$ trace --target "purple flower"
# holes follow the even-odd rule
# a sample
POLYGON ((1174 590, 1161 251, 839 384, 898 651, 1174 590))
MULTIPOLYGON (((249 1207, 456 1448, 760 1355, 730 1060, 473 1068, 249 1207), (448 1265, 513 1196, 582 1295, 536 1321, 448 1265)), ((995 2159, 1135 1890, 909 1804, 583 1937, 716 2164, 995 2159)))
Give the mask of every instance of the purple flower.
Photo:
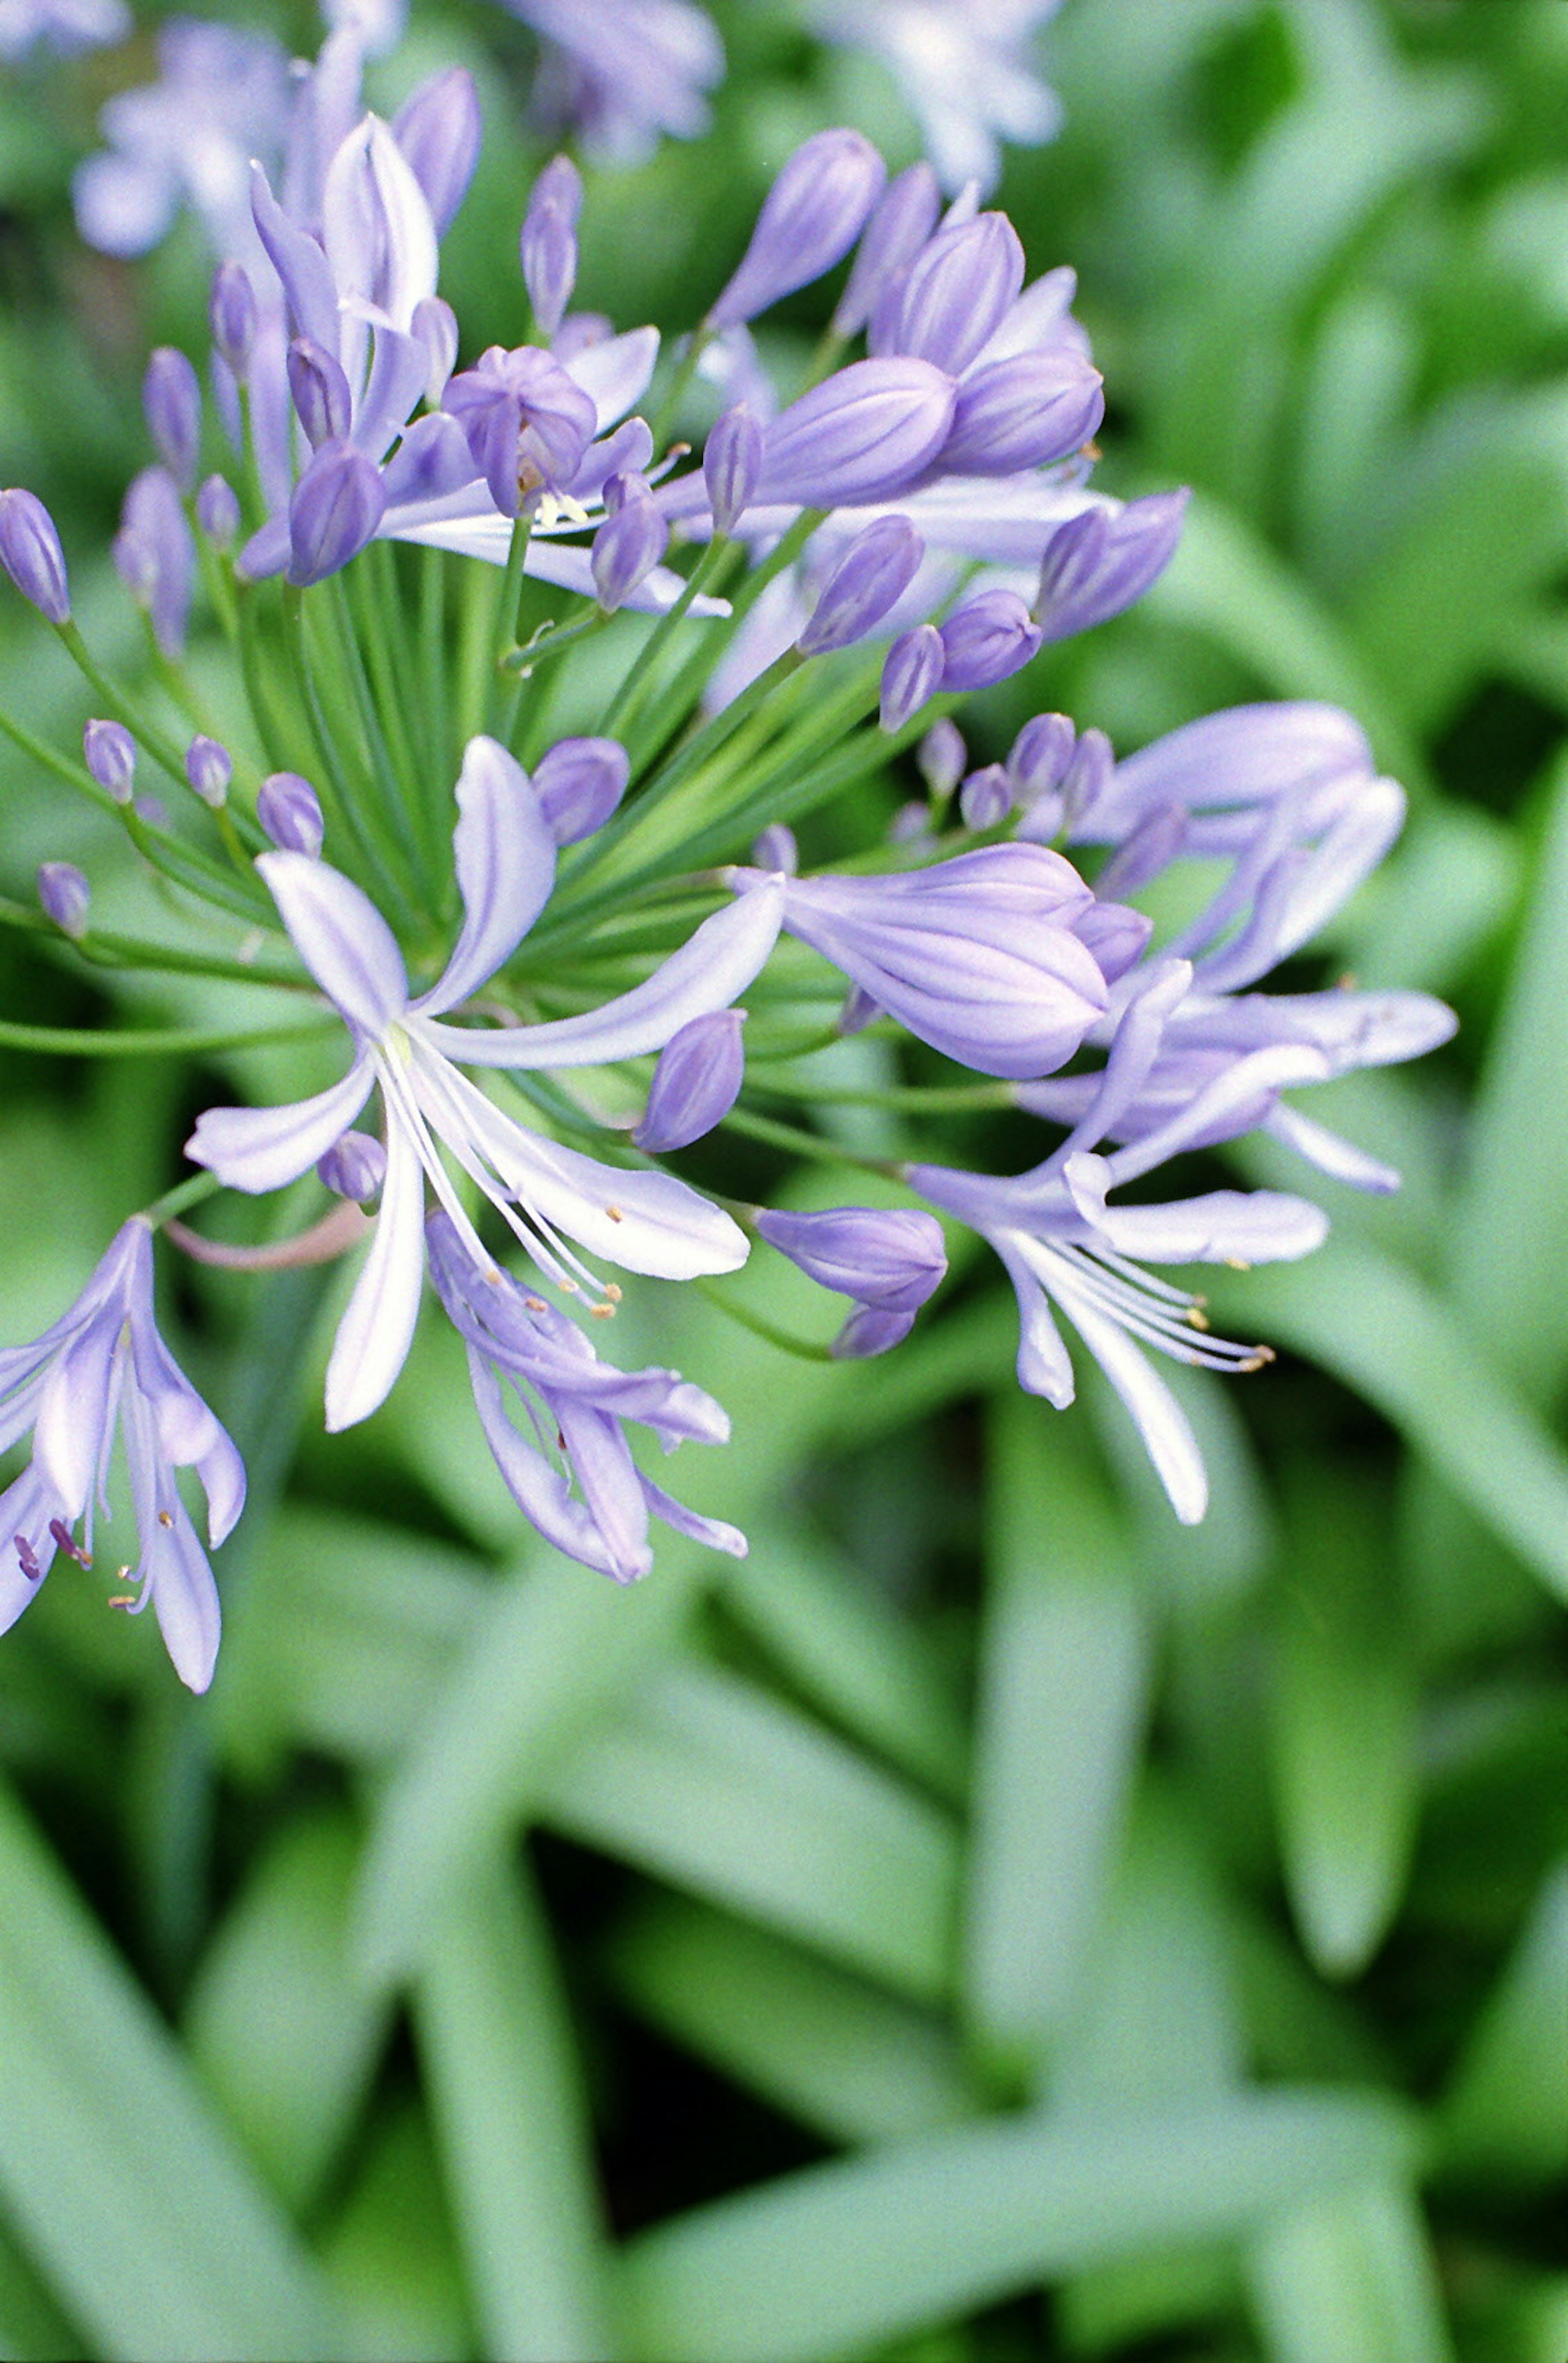
POLYGON ((257 819, 274 847, 314 858, 320 853, 324 834, 323 815, 317 794, 309 782, 296 772, 280 771, 264 779, 257 793, 257 819))
POLYGON ((875 353, 897 353, 924 359, 957 377, 982 353, 1020 295, 1026 261, 1018 236, 1005 215, 992 211, 940 230, 917 254, 903 278, 885 290, 872 324, 871 345, 875 353))
POLYGON ((739 402, 721 414, 707 436, 703 453, 704 479, 715 535, 728 534, 751 500, 761 475, 763 449, 762 430, 745 402, 739 402))
POLYGON ((191 741, 186 752, 185 766, 188 782, 197 796, 213 809, 218 809, 226 803, 232 774, 232 759, 221 744, 209 737, 199 735, 191 741))
POLYGON ((198 527, 216 549, 225 553, 231 548, 239 528, 241 516, 238 496, 224 476, 216 473, 206 478, 196 494, 195 511, 198 527))
POLYGON ((195 485, 200 447, 202 416, 200 387, 194 366, 186 354, 173 347, 160 347, 150 357, 143 384, 143 407, 149 429, 159 456, 181 493, 188 496, 195 485))
POLYGON ((32 1463, 0 1497, 0 1529, 9 1547, 0 1560, 0 1630, 7 1629, 31 1600, 59 1549, 91 1567, 96 1511, 107 1515, 106 1494, 117 1426, 123 1441, 138 1536, 137 1564, 120 1573, 140 1594, 126 1605, 153 1605, 175 1670, 191 1690, 203 1692, 210 1681, 218 1642, 219 1607, 211 1570, 174 1482, 176 1468, 195 1465, 206 1495, 210 1540, 216 1547, 230 1532, 243 1504, 245 1483, 240 1458, 224 1429, 176 1367, 157 1332, 153 1315, 151 1231, 138 1216, 122 1226, 75 1304, 32 1345, 0 1353, 0 1444, 8 1448, 32 1430, 32 1463))
POLYGON ((347 438, 352 423, 352 397, 346 375, 339 361, 309 337, 298 337, 290 343, 287 357, 288 383, 295 410, 313 451, 329 440, 347 438))
POLYGON ((943 716, 925 734, 917 749, 917 765, 932 798, 939 802, 950 795, 966 771, 969 755, 961 731, 951 716, 943 716))
POLYGON ((940 456, 940 468, 951 473, 1009 475, 1059 460, 1082 448, 1098 429, 1104 416, 1103 380, 1086 360, 1069 346, 1013 354, 973 368, 962 382, 956 400, 951 430, 940 456))
POLYGON ((502 1474, 524 1514, 557 1549, 624 1584, 645 1575, 653 1562, 647 1537, 650 1513, 693 1539, 736 1556, 745 1556, 745 1539, 735 1528, 688 1511, 641 1474, 631 1457, 621 1423, 630 1419, 650 1428, 667 1452, 684 1441, 726 1443, 729 1422, 717 1403, 673 1371, 655 1368, 627 1373, 602 1363, 582 1330, 536 1294, 528 1292, 493 1266, 476 1267, 460 1233, 446 1214, 435 1212, 427 1224, 431 1276, 446 1312, 464 1341, 480 1422, 502 1474), (523 1409, 533 1440, 509 1416, 509 1398, 523 1409))
POLYGON ((478 162, 483 129, 477 91, 472 74, 462 67, 450 67, 430 76, 414 90, 392 122, 392 136, 421 188, 438 238, 444 237, 463 201, 478 162))
POLYGON ((520 263, 536 322, 545 337, 553 337, 559 329, 575 283, 578 258, 575 232, 584 195, 581 177, 569 157, 555 157, 535 181, 520 235, 520 263))
POLYGON ((128 804, 131 799, 137 756, 136 744, 129 730, 116 719, 91 719, 85 726, 83 736, 84 760, 91 776, 119 804, 128 804))
POLYGON ((1158 577, 1174 552, 1189 496, 1185 489, 1130 502, 1116 513, 1103 506, 1086 509, 1059 527, 1047 543, 1042 559, 1037 606, 1045 642, 1054 642, 1090 628, 1132 605, 1158 577))
POLYGON ((249 362, 258 326, 258 309, 253 285, 245 267, 234 261, 220 261, 214 272, 207 316, 215 348, 238 380, 243 378, 249 362))
POLYGON ((618 162, 635 162, 649 155, 662 135, 693 139, 706 129, 710 116, 704 94, 722 77, 725 57, 716 28, 704 11, 684 0, 500 0, 503 5, 552 45, 535 89, 535 106, 550 119, 578 128, 590 150, 618 162))
MULTIPOLYGON (((823 876, 784 883, 784 927, 816 949, 920 1039, 980 1072, 1021 1079, 1049 1072, 1071 1056, 1108 1004, 1104 976, 1073 927, 1095 899, 1068 862, 1041 847, 997 844, 919 869, 881 876, 823 876)), ((739 891, 755 883, 756 871, 730 872, 739 891)))
POLYGON ((953 691, 968 691, 989 687, 1009 677, 1030 660, 1040 646, 1041 635, 1018 595, 1006 589, 983 592, 955 611, 940 627, 944 651, 943 687, 953 691))
POLYGON ((491 1028, 442 1023, 506 961, 543 908, 554 881, 556 844, 527 775, 495 739, 472 739, 459 781, 454 856, 466 915, 441 978, 416 1000, 387 925, 358 887, 327 864, 294 851, 266 853, 256 861, 302 960, 349 1026, 355 1054, 345 1078, 311 1100, 275 1109, 210 1109, 199 1119, 186 1152, 230 1186, 259 1193, 281 1187, 311 1166, 354 1120, 377 1084, 386 1123, 387 1172, 370 1255, 339 1330, 327 1375, 328 1426, 335 1430, 367 1416, 385 1396, 403 1363, 417 1316, 421 1278, 424 1179, 428 1182, 481 1274, 494 1270, 439 1153, 439 1142, 495 1207, 547 1279, 571 1294, 600 1284, 562 1235, 630 1270, 677 1279, 737 1268, 746 1242, 729 1218, 671 1175, 613 1169, 528 1130, 498 1108, 459 1068, 554 1069, 605 1064, 660 1048, 694 1018, 728 1005, 765 962, 778 928, 783 889, 771 881, 708 920, 644 982, 595 1012, 533 1026, 491 1028))
POLYGON ((287 580, 297 587, 312 585, 345 567, 373 538, 385 510, 385 493, 380 471, 364 453, 342 439, 323 443, 296 486, 288 510, 290 551, 287 580))
POLYGON ((384 1185, 386 1164, 385 1149, 378 1139, 351 1128, 342 1134, 317 1162, 317 1173, 325 1187, 336 1194, 364 1204, 378 1195, 384 1185))
POLYGON ((178 660, 183 650, 196 563, 195 543, 174 482, 162 466, 142 470, 128 486, 123 505, 120 528, 113 546, 114 563, 131 594, 149 616, 160 649, 166 657, 178 660))
POLYGON ((633 1133, 634 1144, 649 1153, 661 1154, 688 1146, 712 1130, 733 1107, 742 1084, 744 1070, 741 1028, 746 1012, 731 1008, 696 1017, 673 1036, 659 1056, 644 1116, 633 1133))
POLYGON ((758 1233, 820 1286, 853 1298, 856 1306, 831 1349, 838 1359, 863 1359, 889 1349, 909 1333, 917 1311, 929 1299, 945 1275, 947 1262, 941 1227, 930 1215, 913 1209, 878 1210, 849 1207, 796 1215, 771 1209, 760 1209, 754 1221, 758 1233))
POLYGON ((817 279, 840 261, 857 239, 885 183, 885 166, 878 151, 858 132, 840 128, 820 132, 805 141, 785 162, 766 197, 743 259, 708 313, 708 325, 720 329, 748 321, 785 295, 817 279))
POLYGON ((992 763, 968 775, 962 783, 960 794, 960 812, 965 827, 978 831, 993 828, 1005 820, 1014 806, 1013 782, 1005 766, 992 763))
POLYGON ((606 614, 616 612, 637 589, 663 556, 670 530, 641 479, 624 494, 616 490, 620 480, 612 477, 606 488, 606 505, 615 502, 593 539, 591 560, 598 605, 606 614))
POLYGON ((67 861, 45 861, 38 870, 37 883, 39 904, 47 917, 71 939, 80 940, 85 935, 91 891, 86 877, 77 866, 67 861))
POLYGON ((929 166, 922 161, 911 166, 889 183, 871 214, 860 243, 843 294, 833 315, 832 329, 840 337, 850 337, 864 326, 889 285, 901 277, 933 232, 940 205, 940 189, 929 166))
POLYGON ((838 372, 780 413, 764 429, 762 467, 755 501, 830 508, 888 499, 917 478, 937 454, 950 429, 955 395, 951 381, 942 371, 918 359, 894 357, 860 361, 838 372))
POLYGON ((945 652, 939 629, 926 623, 901 635, 891 646, 884 665, 880 691, 880 727, 887 733, 898 732, 940 687, 945 662, 945 652))
POLYGON ((45 42, 58 53, 69 54, 124 39, 131 28, 131 18, 122 0, 0 0, 0 59, 16 60, 35 43, 45 42))
POLYGON ((576 474, 596 427, 596 406, 575 380, 542 349, 491 347, 473 368, 450 380, 443 405, 464 429, 475 467, 484 474, 495 509, 512 517, 540 494, 566 492, 576 474))
POLYGON ((542 756, 534 769, 532 782, 541 814, 558 847, 577 843, 598 829, 617 807, 629 779, 629 758, 623 745, 605 738, 580 738, 560 740, 542 756))
POLYGON ((56 527, 46 507, 32 493, 22 488, 0 489, 0 561, 18 592, 58 628, 71 621, 71 603, 64 559, 56 527))
POLYGON ((1033 30, 1053 15, 1060 0, 967 0, 961 9, 938 0, 806 0, 806 19, 822 39, 864 50, 890 71, 920 126, 927 151, 945 188, 955 193, 972 183, 986 193, 1001 174, 1000 140, 1035 146, 1055 136, 1062 112, 1056 95, 1033 73, 1029 45, 1033 30))
POLYGON ((796 645, 803 655, 823 654, 848 646, 874 630, 901 599, 919 568, 925 547, 906 517, 891 516, 868 527, 851 541, 826 582, 796 645))

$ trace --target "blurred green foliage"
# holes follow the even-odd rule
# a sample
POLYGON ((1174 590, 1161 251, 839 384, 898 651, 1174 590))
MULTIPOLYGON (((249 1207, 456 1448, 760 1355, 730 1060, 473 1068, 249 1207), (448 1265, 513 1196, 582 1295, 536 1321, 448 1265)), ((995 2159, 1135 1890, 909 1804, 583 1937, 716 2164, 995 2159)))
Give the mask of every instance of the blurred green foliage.
MULTIPOLYGON (((220 1561, 228 1630, 210 1699, 178 1696, 150 1625, 107 1619, 64 1567, 0 1653, 0 2356, 457 2357, 994 2363, 1051 2357, 1297 2363, 1561 2363, 1568 2349, 1568 7, 1539 0, 1067 0, 1048 47, 1068 127, 1053 150, 1013 156, 1003 194, 1038 267, 1071 259, 1110 394, 1103 482, 1196 488, 1184 549, 1144 605, 989 697, 986 754, 1043 704, 1106 727, 1123 750, 1219 703, 1310 694, 1351 705, 1414 800, 1407 839, 1330 944, 1327 970, 1449 994, 1464 1024, 1446 1058, 1336 1085, 1351 1131, 1407 1176, 1393 1202, 1324 1186, 1336 1230, 1318 1258, 1217 1285, 1216 1317, 1287 1349, 1270 1376, 1232 1385, 1178 1371, 1216 1479, 1209 1524, 1181 1533, 1098 1392, 1065 1417, 1013 1392, 1011 1298, 971 1268, 896 1357, 870 1370, 786 1365, 691 1291, 634 1291, 628 1345, 717 1388, 736 1442, 695 1473, 700 1500, 750 1528, 752 1558, 733 1569, 672 1539, 635 1595, 559 1562, 521 1529, 477 1438, 454 1339, 428 1331, 387 1410, 332 1449, 295 1425, 319 1374, 323 1285, 187 1274, 171 1317, 251 1459, 253 1511, 220 1561)), ((74 244, 67 178, 121 59, 100 57, 0 85, 0 471, 53 505, 72 550, 103 547, 140 443, 127 428, 147 343, 200 332, 202 259, 190 225, 144 267, 113 266, 74 244)), ((733 63, 712 136, 591 188, 583 294, 618 318, 686 326, 730 265, 771 171, 804 132, 848 115, 908 161, 912 130, 872 68, 806 45, 784 6, 738 0, 720 13, 733 63)), ((75 1291, 111 1227, 173 1170, 185 1084, 154 1067, 63 1072, 2 1052, 0 1294, 6 1339, 28 1337, 75 1291)), ((528 176, 528 36, 482 5, 422 16, 385 92, 456 56, 480 72, 492 137, 443 283, 485 341, 521 333, 521 294, 505 273, 528 176)), ((10 757, 4 883, 94 840, 10 757)), ((13 602, 0 660, 6 698, 63 738, 81 709, 13 602)), ((92 1000, 64 957, 0 947, 6 1014, 83 1023, 92 1000)), ((749 1301, 791 1326, 813 1318, 796 1274, 758 1266, 749 1301)), ((1280 1179, 1278 1152, 1239 1148, 1248 1180, 1280 1179)), ((814 329, 803 297, 770 334, 814 329)))

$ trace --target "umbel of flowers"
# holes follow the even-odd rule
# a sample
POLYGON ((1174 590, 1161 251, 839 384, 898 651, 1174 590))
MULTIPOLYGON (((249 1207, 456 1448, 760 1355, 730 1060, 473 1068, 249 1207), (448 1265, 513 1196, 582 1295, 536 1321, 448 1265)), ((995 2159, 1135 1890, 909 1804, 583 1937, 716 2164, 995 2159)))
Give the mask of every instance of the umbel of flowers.
POLYGON ((652 1520, 731 1553, 745 1540, 653 1481, 628 1437, 723 1444, 725 1411, 694 1379, 612 1359, 613 1313, 632 1275, 711 1283, 763 1242, 840 1301, 833 1355, 869 1358, 898 1346, 945 1275, 945 1219, 984 1237, 1018 1292, 1020 1385, 1065 1406, 1085 1351, 1120 1393, 1184 1521, 1204 1514, 1203 1466, 1158 1357, 1231 1372, 1258 1367, 1267 1349, 1217 1337, 1171 1267, 1305 1255, 1327 1226, 1306 1197, 1225 1189, 1161 1201, 1140 1186, 1173 1157, 1262 1128, 1340 1180, 1385 1190, 1397 1179, 1321 1126, 1296 1095, 1349 1067, 1415 1056, 1450 1031, 1450 1013, 1421 994, 1263 991, 1388 849, 1404 805, 1346 715, 1307 703, 1216 714, 1119 762, 1102 734, 1040 712, 1000 762, 972 769, 954 715, 963 701, 1130 604, 1173 553, 1184 496, 1118 503, 1089 480, 1102 394, 1063 269, 1031 278, 1013 226, 915 167, 894 180, 857 133, 820 133, 784 164, 736 272, 678 342, 574 308, 581 182, 565 158, 539 177, 521 227, 531 342, 489 346, 439 294, 439 255, 478 149, 475 96, 462 73, 440 74, 388 127, 319 70, 299 84, 284 173, 253 176, 250 256, 217 271, 206 372, 172 350, 151 357, 144 405, 156 459, 130 483, 114 561, 147 622, 148 682, 115 679, 79 634, 56 528, 26 489, 0 493, 0 561, 82 668, 92 703, 80 760, 6 719, 18 763, 96 801, 180 920, 101 936, 87 877, 55 861, 8 924, 62 934, 79 959, 241 980, 338 1037, 324 1086, 295 1102, 207 1107, 186 1144, 195 1172, 127 1221, 76 1303, 39 1340, 0 1357, 3 1444, 34 1448, 0 1503, 0 1625, 21 1614, 58 1555, 93 1563, 121 1438, 138 1540, 113 1596, 156 1611, 183 1681, 207 1683, 219 1636, 216 1587, 172 1472, 194 1463, 219 1542, 244 1495, 239 1456, 157 1336, 152 1241, 239 1268, 362 1254, 327 1367, 328 1427, 364 1420, 395 1385, 429 1289, 465 1345, 480 1425, 522 1513, 557 1548, 623 1582, 649 1570, 652 1520), (727 1135, 902 1184, 906 1204, 760 1210, 662 1162, 706 1137, 697 1172, 722 1180, 727 1135), (918 1158, 855 1160, 814 1126, 822 1060, 861 1028, 884 1045, 918 1158), (214 1189, 274 1193, 316 1174, 317 1215, 282 1247, 222 1247, 180 1219, 214 1189), (804 383, 775 384, 750 332, 760 313, 850 259, 828 337, 804 383), (976 1173, 942 1159, 946 1110, 1011 1106, 1040 1129, 1023 1172, 976 1173), (228 738, 190 732, 184 645, 197 606, 231 657, 228 738), (577 656, 626 609, 591 677, 608 683, 592 732, 551 738, 549 704, 577 656), (1140 899, 1193 861, 1208 885, 1179 933, 1157 936, 1140 899), (795 837, 836 844, 885 777, 888 817, 844 859, 803 868, 795 837), (892 767, 914 752, 929 795, 895 813, 892 767))

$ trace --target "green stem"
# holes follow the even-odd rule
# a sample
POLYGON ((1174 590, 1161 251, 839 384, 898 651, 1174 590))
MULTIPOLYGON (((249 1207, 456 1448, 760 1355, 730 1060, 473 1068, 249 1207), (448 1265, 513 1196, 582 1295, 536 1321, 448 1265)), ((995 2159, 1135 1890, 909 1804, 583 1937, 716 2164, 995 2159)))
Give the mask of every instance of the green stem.
POLYGON ((0 1047, 48 1055, 76 1056, 115 1056, 195 1054, 246 1048, 250 1046, 316 1038, 332 1029, 333 1022, 324 1017, 317 1023, 250 1029, 149 1028, 113 1032, 22 1024, 0 1018, 0 1047))
POLYGON ((217 1175, 208 1171, 201 1171, 175 1185, 142 1211, 144 1219, 155 1229, 213 1195, 222 1186, 217 1175))
POLYGON ((651 427, 655 451, 662 449, 684 395, 695 380, 704 352, 714 332, 704 323, 693 333, 673 375, 651 427))
POLYGON ((706 1298, 740 1325, 772 1345, 801 1359, 819 1362, 830 1362, 835 1359, 828 1348, 814 1344, 783 1329, 765 1318, 734 1301, 711 1281, 699 1276, 695 1284, 706 1298))
POLYGON ((826 1164, 854 1166, 884 1178, 897 1179, 899 1168, 895 1161, 873 1159, 824 1140, 801 1127, 765 1117, 743 1108, 734 1108, 722 1121, 724 1126, 761 1143, 826 1164))
POLYGON ((188 785, 183 755, 136 707, 93 657, 73 620, 54 627, 61 641, 113 717, 120 721, 165 772, 183 788, 188 785))
POLYGON ((673 605, 658 619, 622 681, 599 727, 604 737, 629 736, 631 727, 651 693, 655 671, 676 629, 685 617, 699 593, 731 557, 735 546, 727 536, 716 535, 700 552, 691 573, 673 605))

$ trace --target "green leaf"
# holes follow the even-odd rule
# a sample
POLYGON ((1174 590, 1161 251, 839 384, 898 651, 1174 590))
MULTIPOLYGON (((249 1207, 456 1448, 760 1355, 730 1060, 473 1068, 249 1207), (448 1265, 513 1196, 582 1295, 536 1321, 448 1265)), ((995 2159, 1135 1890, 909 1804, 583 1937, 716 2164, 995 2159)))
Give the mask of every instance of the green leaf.
POLYGON ((1273 1761, 1286 1891, 1308 1955, 1325 1975, 1358 1974, 1377 1949, 1397 1909, 1409 1864, 1417 1813, 1416 1685, 1409 1625, 1378 1497, 1340 1472, 1334 1487, 1325 1488, 1316 1463, 1298 1471, 1280 1602, 1281 1630, 1273 1703, 1273 1761))
POLYGON ((967 1933, 966 2002, 977 2034, 999 2065, 1026 2073, 1062 2029, 1104 1901, 1141 1742, 1150 1660, 1144 1608, 1127 1570, 1127 1548, 1099 1489, 1051 1411, 1029 1398, 1006 1397, 995 1413, 989 1503, 993 1553, 984 1625, 967 1933))
POLYGON ((1550 2184, 1568 2170, 1568 1866, 1565 1861, 1546 1880, 1518 1944, 1472 2032, 1438 2119, 1445 2163, 1462 2180, 1512 2188, 1550 2184))
POLYGON ((307 2258, 228 2138, 161 2025, 12 1801, 0 1792, 0 2191, 23 2237, 98 2351, 108 2357, 208 2359, 216 2355, 311 2358, 343 2351, 341 2327, 307 2258))
POLYGON ((951 1985, 958 1872, 957 1832, 940 1809, 802 1715, 742 1680, 688 1659, 665 1665, 585 1739, 550 1778, 542 1807, 550 1826, 788 1935, 918 2002, 937 2000, 951 1985))
POLYGON ((608 1960, 617 1986, 634 2008, 698 2056, 835 2143, 863 2144, 896 2140, 973 2114, 978 2103, 950 2031, 937 2020, 742 1921, 675 1898, 661 1897, 639 1911, 614 1941, 608 1960))
POLYGON ((288 2205, 297 2211, 314 2196, 358 2113, 385 2031, 387 2009, 352 1973, 348 1943, 349 1898, 359 1858, 359 1831, 345 1813, 319 1813, 284 1825, 255 1867, 201 1962, 185 2012, 185 2034, 192 2058, 261 2170, 288 2205))
POLYGON ((427 1953, 414 1993, 416 2023, 450 2197, 489 2352, 526 2363, 574 2363, 587 2356, 611 2363, 617 2348, 575 2047, 550 1941, 536 1899, 512 1865, 495 1858, 454 1898, 427 1953))
POLYGON ((1316 2191, 1403 2169, 1411 2147, 1407 2119, 1380 2097, 1279 2091, 1178 2108, 1105 2110, 1087 2116, 1019 2115, 929 2136, 883 2153, 813 2168, 680 2217, 631 2243, 625 2254, 633 2350, 651 2363, 824 2363, 1079 2271, 1155 2248, 1240 2235, 1316 2191))
POLYGON ((322 2238, 323 2263, 350 2330, 352 2351, 389 2363, 464 2363, 478 2352, 458 2253, 428 2128, 419 2109, 406 2102, 395 2115, 371 2129, 355 2180, 342 2207, 322 2238))
POLYGON ((1434 2263, 1418 2207, 1406 2181, 1382 2178, 1318 2196, 1286 2213, 1255 2243, 1248 2263, 1254 2301, 1271 2363, 1452 2363, 1434 2263))

